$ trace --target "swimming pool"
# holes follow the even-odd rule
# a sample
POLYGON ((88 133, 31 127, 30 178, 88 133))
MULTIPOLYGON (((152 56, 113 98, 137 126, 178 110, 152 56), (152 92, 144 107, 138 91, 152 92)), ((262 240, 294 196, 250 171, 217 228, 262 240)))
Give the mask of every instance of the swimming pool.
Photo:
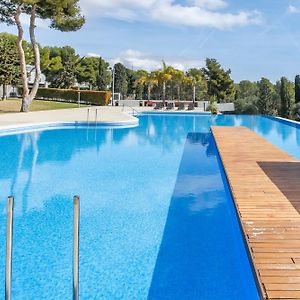
MULTIPOLYGON (((144 114, 140 116, 140 126, 133 128, 119 128, 73 127, 45 130, 38 129, 25 133, 0 136, 1 155, 0 168, 0 256, 0 274, 4 277, 6 214, 6 196, 15 195, 14 245, 13 260, 13 299, 66 299, 72 296, 72 196, 78 193, 81 197, 80 282, 80 295, 82 299, 259 299, 255 282, 224 173, 209 129, 211 125, 236 126, 246 126, 299 159, 300 129, 278 121, 262 117, 242 116, 175 115, 144 114)), ((0 287, 0 294, 4 295, 4 283, 0 287)))

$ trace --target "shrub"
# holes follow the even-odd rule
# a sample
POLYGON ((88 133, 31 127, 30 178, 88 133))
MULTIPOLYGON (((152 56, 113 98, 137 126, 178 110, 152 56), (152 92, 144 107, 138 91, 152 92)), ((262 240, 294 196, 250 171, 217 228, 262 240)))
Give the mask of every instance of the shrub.
POLYGON ((208 109, 213 115, 218 114, 218 110, 216 104, 216 98, 215 96, 211 96, 210 98, 209 105, 208 109))
MULTIPOLYGON (((80 103, 90 104, 102 106, 108 105, 111 97, 111 92, 103 91, 78 90, 72 89, 67 89, 45 88, 39 88, 38 93, 37 91, 36 99, 47 100, 61 101, 65 102, 76 103, 78 102, 78 94, 80 91, 80 103)), ((22 88, 19 89, 20 94, 22 94, 22 88)))
POLYGON ((293 108, 292 113, 293 119, 297 121, 300 121, 300 103, 296 103, 293 108))

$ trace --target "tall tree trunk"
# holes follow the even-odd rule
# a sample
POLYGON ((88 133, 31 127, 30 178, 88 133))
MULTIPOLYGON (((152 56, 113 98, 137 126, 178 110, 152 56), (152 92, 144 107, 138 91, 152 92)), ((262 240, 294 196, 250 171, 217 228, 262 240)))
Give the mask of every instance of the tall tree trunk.
POLYGON ((193 104, 195 104, 196 94, 196 87, 194 84, 193 89, 193 104))
POLYGON ((20 62, 21 78, 23 89, 23 95, 21 111, 25 111, 23 109, 23 104, 26 103, 29 96, 28 80, 26 67, 26 63, 24 50, 22 44, 24 31, 20 20, 20 16, 22 12, 22 10, 21 5, 19 5, 14 16, 15 21, 17 26, 18 32, 17 46, 19 55, 20 62))
POLYGON ((7 86, 4 82, 3 84, 2 88, 3 86, 3 90, 2 99, 3 101, 7 99, 7 86))
POLYGON ((177 86, 178 102, 179 101, 180 101, 181 96, 180 93, 181 95, 180 90, 180 85, 177 86))
POLYGON ((148 101, 152 100, 151 99, 151 86, 149 83, 148 88, 148 101))
POLYGON ((17 43, 20 60, 21 76, 22 83, 23 87, 23 97, 22 101, 21 112, 28 112, 29 107, 37 93, 41 76, 40 61, 40 54, 38 45, 36 42, 35 35, 36 5, 33 5, 31 11, 29 32, 30 34, 30 38, 34 53, 35 65, 35 79, 31 91, 29 91, 28 83, 28 79, 26 66, 26 62, 24 50, 22 46, 23 37, 24 31, 20 20, 20 16, 22 12, 22 7, 18 6, 17 10, 14 17, 18 30, 18 39, 17 43))
POLYGON ((40 55, 39 47, 36 41, 35 36, 35 30, 36 24, 35 26, 36 16, 36 5, 33 5, 31 10, 30 23, 29 31, 30 33, 30 38, 34 53, 35 73, 35 79, 33 85, 33 86, 29 95, 28 100, 24 108, 26 109, 23 111, 28 111, 29 107, 36 95, 39 87, 39 85, 41 78, 40 55))
POLYGON ((165 106, 166 98, 166 82, 163 82, 163 106, 165 106))

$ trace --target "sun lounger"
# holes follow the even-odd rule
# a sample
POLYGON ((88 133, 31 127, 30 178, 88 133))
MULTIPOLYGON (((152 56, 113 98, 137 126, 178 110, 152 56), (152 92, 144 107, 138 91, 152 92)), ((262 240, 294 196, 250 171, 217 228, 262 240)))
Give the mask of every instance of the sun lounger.
POLYGON ((185 108, 185 107, 184 103, 179 103, 178 105, 178 109, 176 110, 184 110, 185 108))
POLYGON ((194 103, 190 103, 188 106, 188 110, 191 111, 189 110, 194 110, 195 108, 194 103))
POLYGON ((174 103, 172 102, 170 103, 168 103, 166 107, 166 110, 170 110, 174 109, 174 103))
POLYGON ((155 110, 159 110, 163 108, 163 103, 161 102, 157 102, 154 108, 155 110))

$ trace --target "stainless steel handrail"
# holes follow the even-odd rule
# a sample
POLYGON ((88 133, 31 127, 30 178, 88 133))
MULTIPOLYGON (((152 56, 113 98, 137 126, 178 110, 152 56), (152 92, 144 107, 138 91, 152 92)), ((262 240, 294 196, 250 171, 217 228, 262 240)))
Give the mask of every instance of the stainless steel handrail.
POLYGON ((87 123, 89 123, 90 109, 88 107, 87 112, 87 123))
POLYGON ((79 225, 80 205, 80 197, 78 196, 74 196, 74 218, 73 239, 73 300, 78 300, 79 298, 79 225))
POLYGON ((5 285, 5 298, 6 300, 10 300, 11 298, 11 287, 12 267, 12 245, 13 225, 13 210, 14 198, 10 196, 9 198, 8 196, 7 209, 7 226, 6 247, 6 264, 5 285))
POLYGON ((138 115, 141 113, 132 107, 128 105, 123 104, 122 112, 124 112, 124 108, 125 106, 131 108, 134 116, 135 111, 137 115, 138 115))
POLYGON ((95 123, 97 123, 98 115, 98 109, 95 109, 95 123))

